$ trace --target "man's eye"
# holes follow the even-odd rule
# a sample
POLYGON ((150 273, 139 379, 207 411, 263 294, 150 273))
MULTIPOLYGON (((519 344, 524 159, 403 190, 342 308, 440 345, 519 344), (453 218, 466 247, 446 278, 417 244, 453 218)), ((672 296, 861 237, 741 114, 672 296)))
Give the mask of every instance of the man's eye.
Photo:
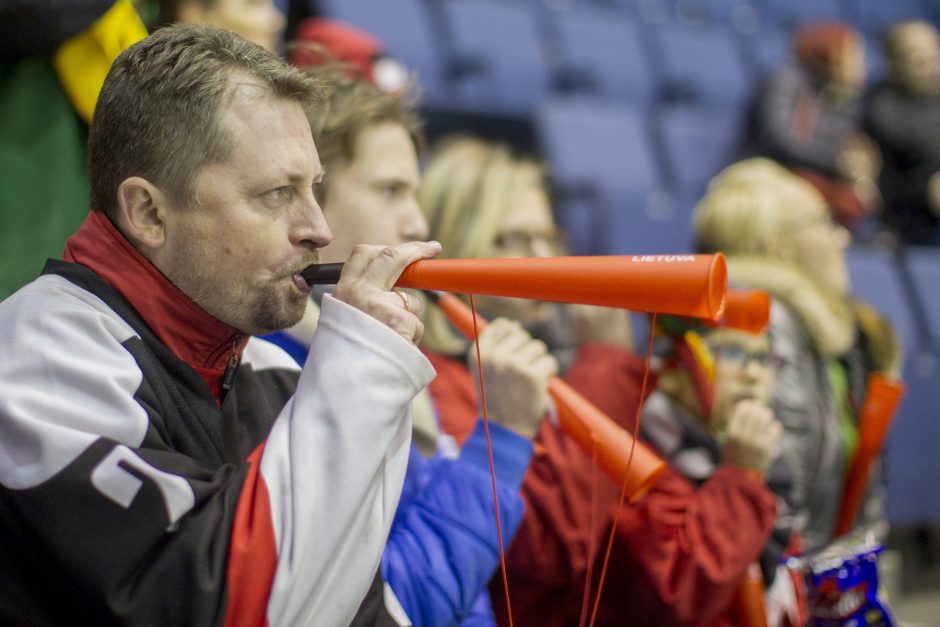
POLYGON ((403 186, 396 184, 390 184, 382 187, 381 191, 384 196, 388 198, 392 198, 399 194, 403 186))
POLYGON ((268 201, 274 203, 279 203, 289 198, 291 190, 288 186, 282 186, 266 192, 265 196, 268 201))

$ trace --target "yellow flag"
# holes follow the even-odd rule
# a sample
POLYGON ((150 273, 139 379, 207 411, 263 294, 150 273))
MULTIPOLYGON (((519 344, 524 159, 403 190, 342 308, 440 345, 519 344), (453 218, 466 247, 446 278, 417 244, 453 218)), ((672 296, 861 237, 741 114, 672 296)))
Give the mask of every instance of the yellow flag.
POLYGON ((60 81, 76 110, 87 123, 91 121, 95 105, 106 76, 115 58, 126 48, 147 36, 146 28, 130 0, 118 0, 110 9, 87 29, 63 43, 55 55, 54 62, 60 81))

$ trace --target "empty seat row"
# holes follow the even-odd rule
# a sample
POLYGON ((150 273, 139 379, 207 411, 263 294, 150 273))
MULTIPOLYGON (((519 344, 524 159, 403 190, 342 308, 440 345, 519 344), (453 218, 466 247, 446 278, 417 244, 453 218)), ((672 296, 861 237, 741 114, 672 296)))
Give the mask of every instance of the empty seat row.
POLYGON ((866 33, 878 34, 887 26, 900 20, 913 18, 937 19, 938 9, 935 0, 893 0, 889 2, 882 0, 532 0, 547 12, 563 12, 576 7, 616 7, 645 22, 655 24, 674 22, 694 24, 701 23, 725 24, 745 33, 754 33, 762 30, 784 28, 788 29, 809 21, 840 19, 854 23, 866 33))
POLYGON ((569 235, 572 251, 581 254, 664 253, 687 251, 691 248, 690 216, 692 208, 711 178, 734 159, 740 134, 738 117, 721 110, 683 105, 664 107, 654 113, 604 100, 581 97, 558 97, 545 100, 536 110, 535 123, 538 136, 560 196, 559 218, 569 235))
MULTIPOLYGON (((546 92, 565 90, 592 93, 649 106, 656 102, 682 100, 739 108, 747 101, 758 78, 789 57, 789 31, 772 26, 748 33, 722 22, 691 25, 675 22, 652 27, 616 5, 580 0, 564 11, 533 10, 534 0, 387 0, 378 4, 369 0, 329 0, 322 3, 326 15, 353 23, 377 35, 393 54, 415 69, 429 105, 484 110, 510 114, 526 114, 546 92)), ((871 42, 873 62, 881 57, 871 42)), ((728 0, 726 8, 738 5, 728 0)))

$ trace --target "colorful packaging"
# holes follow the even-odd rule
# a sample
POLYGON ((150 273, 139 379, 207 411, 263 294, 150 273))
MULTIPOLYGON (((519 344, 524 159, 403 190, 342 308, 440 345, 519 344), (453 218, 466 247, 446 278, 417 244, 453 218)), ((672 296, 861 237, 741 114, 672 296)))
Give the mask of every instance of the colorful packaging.
POLYGON ((820 554, 802 558, 807 583, 811 624, 822 627, 894 627, 896 623, 887 604, 879 596, 878 557, 883 550, 881 544, 840 541, 831 545, 820 554))

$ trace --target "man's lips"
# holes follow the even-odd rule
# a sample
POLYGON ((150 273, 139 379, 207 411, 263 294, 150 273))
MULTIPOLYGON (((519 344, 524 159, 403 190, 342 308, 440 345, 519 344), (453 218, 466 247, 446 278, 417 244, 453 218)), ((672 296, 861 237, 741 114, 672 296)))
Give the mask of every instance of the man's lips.
POLYGON ((290 271, 287 275, 292 281, 299 291, 305 294, 309 294, 312 290, 312 285, 303 277, 302 272, 312 264, 316 264, 319 258, 315 257, 302 264, 296 265, 291 273, 290 271))
POLYGON ((295 286, 303 293, 308 294, 312 291, 312 286, 298 273, 291 276, 295 286))

